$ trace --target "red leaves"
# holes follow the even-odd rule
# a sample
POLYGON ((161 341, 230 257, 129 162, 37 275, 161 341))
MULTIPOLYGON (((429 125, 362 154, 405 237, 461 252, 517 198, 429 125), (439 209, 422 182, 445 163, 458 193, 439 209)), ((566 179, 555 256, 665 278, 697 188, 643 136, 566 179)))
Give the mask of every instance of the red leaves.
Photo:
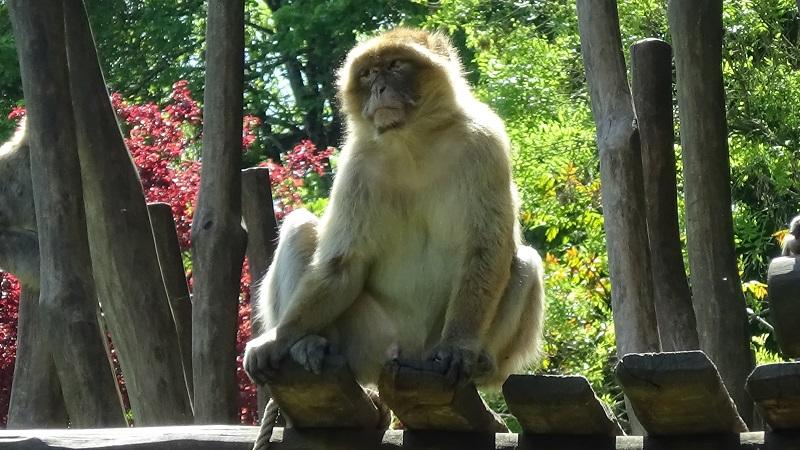
POLYGON ((305 177, 313 173, 323 176, 328 166, 328 159, 332 154, 335 148, 329 147, 322 151, 318 151, 315 145, 310 140, 303 140, 289 152, 284 154, 282 164, 277 164, 271 160, 261 163, 261 165, 269 168, 272 188, 275 201, 275 213, 279 221, 288 213, 302 205, 302 200, 300 189, 304 184, 305 177))
POLYGON ((18 313, 20 290, 20 282, 9 273, 0 271, 0 425, 6 425, 10 396, 11 385, 15 363, 18 313))

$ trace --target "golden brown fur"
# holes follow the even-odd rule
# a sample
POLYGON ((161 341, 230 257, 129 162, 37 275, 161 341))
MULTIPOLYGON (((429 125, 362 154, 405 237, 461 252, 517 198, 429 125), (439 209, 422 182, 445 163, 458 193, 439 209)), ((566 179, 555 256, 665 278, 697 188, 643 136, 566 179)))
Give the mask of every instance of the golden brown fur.
POLYGON ((543 313, 542 262, 536 251, 520 243, 508 140, 500 118, 471 94, 452 44, 443 34, 400 28, 355 46, 339 73, 340 102, 347 117, 347 138, 343 147, 329 205, 320 220, 304 210, 291 213, 284 221, 275 258, 258 292, 257 307, 268 332, 249 343, 245 358, 245 370, 261 383, 286 355, 316 372, 330 346, 345 356, 361 384, 374 384, 384 364, 392 358, 414 361, 430 360, 456 380, 494 386, 535 359, 541 332, 543 313))

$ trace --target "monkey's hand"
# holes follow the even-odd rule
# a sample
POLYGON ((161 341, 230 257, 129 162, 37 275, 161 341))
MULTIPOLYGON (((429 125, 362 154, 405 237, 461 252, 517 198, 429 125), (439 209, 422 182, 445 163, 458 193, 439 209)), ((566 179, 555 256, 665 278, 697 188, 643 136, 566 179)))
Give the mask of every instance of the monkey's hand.
POLYGON ((494 363, 490 355, 486 352, 474 346, 466 344, 442 342, 432 350, 428 359, 454 385, 462 385, 489 374, 494 370, 494 363))
POLYGON ((320 374, 323 367, 325 357, 329 352, 329 345, 327 340, 323 337, 315 335, 307 335, 299 340, 291 347, 290 354, 293 360, 304 367, 307 370, 316 374, 320 374))
POLYGON ((244 356, 243 365, 246 372, 251 379, 256 383, 260 385, 264 385, 277 369, 282 359, 289 354, 290 349, 296 340, 284 338, 282 339, 277 337, 275 327, 247 343, 244 356))

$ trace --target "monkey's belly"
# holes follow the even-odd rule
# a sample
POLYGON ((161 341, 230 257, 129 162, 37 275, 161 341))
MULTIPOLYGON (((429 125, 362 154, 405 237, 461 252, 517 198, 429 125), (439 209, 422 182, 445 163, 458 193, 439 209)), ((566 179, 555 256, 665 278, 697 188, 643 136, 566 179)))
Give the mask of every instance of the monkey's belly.
POLYGON ((420 292, 412 286, 394 297, 383 293, 365 291, 335 325, 336 343, 340 351, 347 359, 358 380, 363 384, 375 384, 385 363, 394 358, 422 359, 428 357, 428 351, 439 342, 449 295, 444 295, 445 289, 432 289, 425 295, 414 297, 420 292))

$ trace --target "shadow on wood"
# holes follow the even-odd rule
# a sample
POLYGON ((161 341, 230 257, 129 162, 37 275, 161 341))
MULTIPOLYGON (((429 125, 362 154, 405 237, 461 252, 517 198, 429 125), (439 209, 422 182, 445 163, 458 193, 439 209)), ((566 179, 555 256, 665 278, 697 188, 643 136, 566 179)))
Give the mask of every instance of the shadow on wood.
POLYGON ((382 401, 387 404, 404 425, 410 429, 421 430, 474 431, 504 432, 508 430, 504 423, 483 401, 473 385, 456 386, 430 364, 413 365, 405 362, 392 361, 384 369, 379 380, 379 390, 382 401))

